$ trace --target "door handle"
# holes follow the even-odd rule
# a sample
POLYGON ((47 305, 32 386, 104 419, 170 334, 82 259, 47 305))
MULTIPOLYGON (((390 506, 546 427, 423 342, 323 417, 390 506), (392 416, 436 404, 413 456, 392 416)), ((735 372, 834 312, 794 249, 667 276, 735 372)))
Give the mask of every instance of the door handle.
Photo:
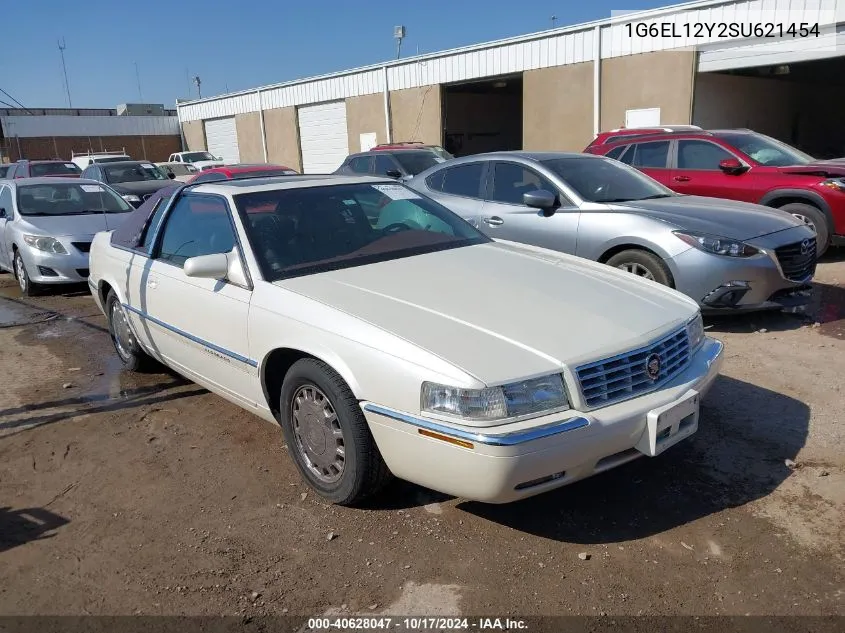
POLYGON ((484 222, 491 226, 499 226, 503 224, 504 220, 496 215, 491 217, 487 217, 483 218, 484 222))
POLYGON ((689 177, 685 176, 675 176, 672 180, 679 182, 687 182, 691 180, 689 177))

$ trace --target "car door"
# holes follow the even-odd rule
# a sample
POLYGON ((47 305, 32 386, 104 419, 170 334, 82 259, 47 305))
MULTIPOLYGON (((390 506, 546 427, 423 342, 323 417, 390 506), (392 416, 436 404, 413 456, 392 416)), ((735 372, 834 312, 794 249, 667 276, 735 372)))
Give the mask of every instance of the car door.
POLYGON ((486 186, 487 165, 488 161, 478 160, 444 168, 436 171, 425 179, 425 193, 478 228, 484 202, 483 198, 486 186))
POLYGON ((756 202, 760 193, 755 191, 753 176, 749 170, 739 173, 729 173, 719 168, 719 163, 724 160, 735 159, 745 164, 740 158, 714 142, 700 139, 678 139, 676 143, 675 160, 670 187, 677 192, 685 194, 724 198, 749 202, 756 202))
POLYGON ((674 188, 671 181, 672 173, 670 166, 670 159, 671 140, 632 143, 617 159, 634 167, 645 173, 665 186, 674 188))
POLYGON ((257 362, 250 359, 247 332, 249 307, 252 293, 250 287, 242 287, 227 281, 186 276, 182 266, 188 258, 208 254, 229 252, 234 248, 241 252, 230 210, 225 198, 217 195, 186 193, 175 200, 164 218, 151 257, 132 286, 140 286, 140 306, 134 306, 148 323, 153 345, 159 354, 170 364, 202 384, 225 392, 248 406, 255 407, 253 385, 257 375, 257 362))
POLYGON ((14 216, 13 203, 14 205, 11 187, 4 185, 0 185, 0 208, 3 212, 0 212, 0 267, 7 270, 12 270, 12 265, 10 251, 7 241, 7 228, 10 224, 14 216))
POLYGON ((524 243, 572 254, 576 252, 580 211, 548 178, 524 164, 507 161, 495 161, 490 164, 486 199, 483 206, 478 228, 490 237, 524 243), (560 204, 552 213, 523 204, 523 194, 537 190, 545 190, 555 194, 560 204))

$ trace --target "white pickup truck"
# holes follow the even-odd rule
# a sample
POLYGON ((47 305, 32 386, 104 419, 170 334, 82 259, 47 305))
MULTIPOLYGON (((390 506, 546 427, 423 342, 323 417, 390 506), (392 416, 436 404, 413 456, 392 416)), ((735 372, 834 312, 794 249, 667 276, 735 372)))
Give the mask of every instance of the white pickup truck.
POLYGON ((221 158, 217 157, 206 151, 188 151, 175 153, 170 155, 167 162, 172 163, 178 163, 191 164, 199 171, 203 171, 211 168, 224 166, 225 162, 221 158))
POLYGON ((72 151, 72 157, 71 161, 83 170, 92 164, 99 163, 116 162, 133 160, 125 151, 113 151, 91 152, 77 153, 72 151))

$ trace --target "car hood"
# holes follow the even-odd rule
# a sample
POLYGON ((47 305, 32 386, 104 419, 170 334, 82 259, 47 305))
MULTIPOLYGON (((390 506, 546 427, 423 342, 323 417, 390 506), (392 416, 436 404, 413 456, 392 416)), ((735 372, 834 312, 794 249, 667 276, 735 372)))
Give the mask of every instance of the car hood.
POLYGON ((507 242, 494 242, 278 281, 274 284, 327 305, 383 329, 443 359, 489 385, 560 371, 561 367, 599 359, 638 347, 681 325, 697 313, 698 306, 683 294, 604 265, 544 249, 507 242))
POLYGON ((683 195, 650 200, 613 204, 614 209, 637 212, 659 219, 680 229, 740 240, 748 240, 803 225, 787 212, 765 206, 717 198, 683 195))
POLYGON ((81 215, 49 216, 22 216, 17 226, 22 233, 31 233, 56 237, 69 236, 81 236, 92 235, 100 231, 105 231, 114 229, 122 223, 131 213, 96 213, 81 215))
POLYGON ((820 160, 804 165, 777 167, 779 172, 789 174, 815 175, 821 177, 836 177, 845 176, 845 159, 820 160))
POLYGON ((222 167, 227 164, 223 161, 195 161, 189 164, 193 165, 198 170, 202 170, 208 167, 222 167))
POLYGON ((122 194, 126 194, 143 195, 153 193, 165 187, 174 185, 171 179, 159 181, 155 180, 131 182, 118 183, 110 185, 114 190, 122 194))

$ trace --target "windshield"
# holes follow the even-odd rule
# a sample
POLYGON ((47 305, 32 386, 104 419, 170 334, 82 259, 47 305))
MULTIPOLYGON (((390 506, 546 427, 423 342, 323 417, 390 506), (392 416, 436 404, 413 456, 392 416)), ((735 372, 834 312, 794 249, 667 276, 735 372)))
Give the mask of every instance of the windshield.
POLYGON ((18 211, 22 216, 53 216, 76 215, 99 213, 125 213, 134 209, 111 189, 100 184, 80 184, 70 183, 46 184, 20 186, 17 193, 18 211))
POLYGON ((676 195, 656 181, 637 170, 615 160, 602 158, 598 159, 583 157, 568 157, 541 161, 545 166, 553 171, 585 201, 601 203, 623 202, 665 197, 676 195))
POLYGON ((454 158, 454 155, 453 155, 441 147, 439 146, 435 146, 430 149, 439 157, 445 160, 449 160, 454 158))
POLYGON ((30 172, 32 177, 45 176, 72 176, 81 174, 81 169, 73 163, 56 163, 34 163, 30 165, 30 172))
POLYGON ((141 163, 136 164, 122 165, 104 168, 105 177, 107 182, 116 184, 120 183, 150 181, 168 180, 167 176, 157 167, 153 164, 141 163))
POLYGON ((238 195, 234 198, 265 279, 274 280, 407 257, 430 252, 490 242, 491 240, 446 208, 400 184, 351 184, 343 185, 274 190, 238 195))
POLYGON ((190 152, 181 155, 184 162, 189 163, 200 161, 215 161, 216 159, 213 155, 207 152, 190 152))
POLYGON ((5 165, 0 165, 0 178, 4 178, 11 168, 13 166, 9 164, 5 165))
POLYGON ((416 175, 437 164, 444 161, 438 156, 434 152, 426 151, 421 151, 417 152, 397 152, 392 155, 409 175, 416 175))
POLYGON ((813 157, 773 138, 758 133, 717 133, 716 136, 734 147, 760 165, 769 166, 789 166, 802 165, 816 161, 813 157))

